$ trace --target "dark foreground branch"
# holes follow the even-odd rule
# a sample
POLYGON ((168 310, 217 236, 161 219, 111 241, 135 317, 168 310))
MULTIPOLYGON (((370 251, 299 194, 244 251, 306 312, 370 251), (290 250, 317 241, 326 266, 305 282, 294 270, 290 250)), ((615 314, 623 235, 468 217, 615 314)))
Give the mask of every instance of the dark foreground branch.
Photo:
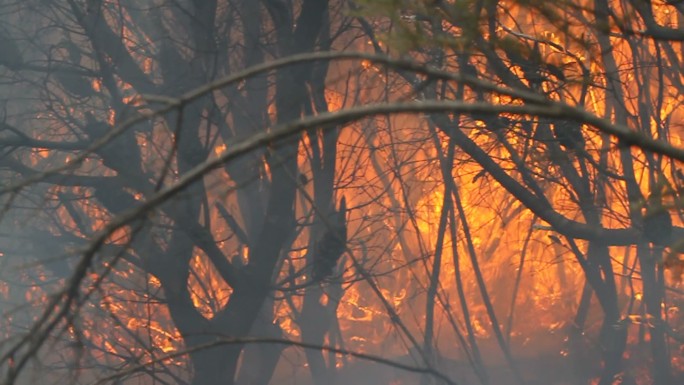
POLYGON ((266 338, 220 338, 213 342, 161 356, 147 362, 119 372, 110 376, 98 380, 92 385, 99 385, 125 377, 138 372, 142 371, 149 366, 168 360, 180 357, 197 351, 225 345, 266 344, 276 344, 299 347, 306 349, 314 349, 356 358, 377 363, 410 372, 417 373, 428 374, 445 383, 451 385, 457 385, 457 383, 446 375, 437 370, 430 368, 409 365, 382 357, 324 345, 312 344, 284 339, 266 338))

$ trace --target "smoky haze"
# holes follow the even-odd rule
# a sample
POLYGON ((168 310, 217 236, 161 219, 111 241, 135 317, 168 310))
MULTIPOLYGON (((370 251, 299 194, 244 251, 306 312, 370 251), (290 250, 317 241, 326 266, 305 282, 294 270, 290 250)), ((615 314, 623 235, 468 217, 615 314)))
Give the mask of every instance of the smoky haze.
POLYGON ((336 384, 670 385, 684 381, 682 298, 682 130, 682 5, 672 3, 563 0, 557 3, 481 1, 165 0, 30 0, 0 2, 0 365, 1 384, 331 385, 336 384))

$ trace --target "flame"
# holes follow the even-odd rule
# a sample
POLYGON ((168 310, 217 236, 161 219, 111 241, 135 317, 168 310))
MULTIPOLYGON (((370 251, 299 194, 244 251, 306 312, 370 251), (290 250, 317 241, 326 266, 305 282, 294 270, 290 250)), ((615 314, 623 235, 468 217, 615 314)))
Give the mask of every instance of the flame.
POLYGON ((344 95, 340 93, 333 90, 325 90, 325 98, 328 105, 328 111, 333 112, 341 110, 344 106, 345 99, 344 95))
POLYGON ((99 92, 101 91, 102 87, 102 81, 99 79, 95 78, 91 81, 91 85, 94 91, 99 92))
POLYGON ((217 311, 224 307, 230 297, 232 290, 220 277, 214 266, 208 260, 203 254, 198 254, 191 260, 191 272, 188 284, 190 291, 192 301, 195 306, 205 318, 210 319, 214 317, 217 311))
POLYGON ((225 151, 227 147, 226 146, 225 144, 220 144, 214 148, 214 154, 218 156, 225 151))

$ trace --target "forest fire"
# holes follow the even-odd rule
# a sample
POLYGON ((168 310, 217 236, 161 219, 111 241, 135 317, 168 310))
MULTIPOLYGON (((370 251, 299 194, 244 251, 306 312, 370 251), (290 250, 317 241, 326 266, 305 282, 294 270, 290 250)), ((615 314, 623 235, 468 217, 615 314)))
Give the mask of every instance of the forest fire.
POLYGON ((684 382, 684 256, 683 48, 684 8, 677 2, 562 1, 558 3, 510 1, 176 1, 55 1, 50 4, 18 3, 0 7, 0 160, 2 209, 0 217, 0 382, 7 385, 31 383, 241 385, 294 384, 670 385, 684 382))

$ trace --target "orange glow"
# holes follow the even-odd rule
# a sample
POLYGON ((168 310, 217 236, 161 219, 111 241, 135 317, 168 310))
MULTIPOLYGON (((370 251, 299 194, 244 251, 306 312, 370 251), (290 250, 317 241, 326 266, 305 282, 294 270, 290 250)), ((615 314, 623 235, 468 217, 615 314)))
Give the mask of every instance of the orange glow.
MULTIPOLYGON (((331 279, 316 283, 314 303, 338 317, 334 339, 330 330, 326 340, 357 352, 400 357, 410 350, 406 337, 386 308, 397 314, 412 336, 425 336, 429 305, 434 312, 434 344, 447 355, 460 355, 455 329, 487 346, 496 344, 496 335, 481 291, 490 296, 501 330, 511 321, 510 346, 528 348, 545 336, 565 333, 577 313, 585 275, 568 240, 534 215, 500 185, 497 180, 456 146, 452 169, 446 171, 457 190, 448 200, 458 195, 464 214, 454 207, 445 214, 446 183, 442 163, 450 144, 446 134, 432 135, 430 115, 393 114, 347 124, 340 130, 336 150, 333 197, 338 203, 343 195, 348 203, 349 242, 340 266, 331 279), (433 304, 427 299, 437 254, 441 259, 433 304), (441 217, 447 218, 444 234, 439 234, 441 217), (482 273, 485 287, 481 288, 475 268, 482 273)), ((587 147, 580 152, 562 148, 559 154, 552 152, 553 137, 539 139, 546 122, 536 117, 501 114, 510 124, 496 132, 483 119, 451 113, 447 116, 512 179, 564 217, 582 223, 589 221, 572 183, 588 184, 592 209, 606 229, 622 229, 634 226, 632 212, 646 211, 646 202, 629 201, 625 179, 602 176, 597 165, 616 175, 626 169, 617 141, 585 125, 580 128, 587 147), (529 175, 521 171, 518 156, 529 175)), ((71 339, 83 334, 96 348, 96 361, 124 363, 124 357, 135 356, 143 363, 159 354, 181 351, 184 344, 165 303, 162 274, 156 277, 145 271, 149 250, 127 246, 136 239, 132 226, 119 229, 107 239, 102 258, 110 262, 96 264, 101 270, 89 270, 84 287, 95 287, 107 267, 109 276, 93 292, 94 301, 84 310, 93 316, 68 330, 71 339)), ((583 108, 599 117, 615 120, 616 112, 603 76, 606 70, 592 36, 586 45, 567 36, 584 35, 576 24, 559 31, 534 11, 499 1, 499 45, 493 50, 524 84, 534 88, 524 65, 509 60, 505 48, 530 57, 534 44, 528 35, 548 42, 537 48, 542 61, 563 71, 567 79, 539 81, 538 93, 575 106, 583 91, 578 59, 592 73, 583 108)), ((283 331, 283 336, 298 341, 303 337, 301 317, 316 239, 311 225, 322 209, 311 203, 320 192, 312 153, 323 148, 323 136, 312 130, 300 136, 295 179, 298 187, 295 208, 297 232, 292 234, 291 249, 270 257, 278 260, 276 278, 285 287, 273 289, 273 320, 283 331)), ((201 181, 206 191, 198 224, 207 231, 216 252, 238 270, 249 265, 250 250, 238 234, 258 228, 268 196, 271 170, 262 153, 244 166, 258 169, 261 180, 242 180, 224 169, 215 170, 201 181), (248 199, 258 202, 248 209, 243 203, 248 199), (250 196, 239 195, 247 185, 250 196)), ((366 59, 351 68, 332 68, 324 97, 330 113, 369 103, 421 100, 406 82, 366 59), (350 72, 350 82, 339 81, 350 72)), ((659 138, 667 121, 684 121, 684 97, 667 78, 658 112, 653 69, 617 73, 624 94, 627 126, 659 138), (648 85, 637 83, 648 75, 648 85), (652 93, 644 103, 644 90, 652 93)), ((66 186, 46 188, 50 234, 68 234, 85 243, 94 232, 104 229, 117 214, 96 196, 104 188, 66 186)), ((636 360, 633 348, 651 336, 639 336, 639 328, 654 328, 654 317, 645 313, 641 268, 635 259, 636 247, 609 247, 616 283, 621 325, 627 328, 629 348, 624 360, 636 360)), ((171 124, 160 117, 134 133, 134 145, 140 150, 142 187, 153 186, 163 167, 170 167, 165 184, 181 178, 181 161, 165 162, 175 144, 171 124)), ((203 250, 193 249, 186 286, 193 306, 208 321, 228 305, 233 291, 203 250)), ((638 191, 645 197, 659 189, 674 214, 681 202, 675 175, 683 165, 662 161, 654 174, 650 154, 632 147, 633 174, 638 191)), ((148 217, 151 230, 141 233, 164 253, 172 244, 167 235, 181 227, 170 213, 193 198, 182 195, 148 217)), ((126 49, 142 72, 155 78, 158 65, 140 46, 155 46, 150 36, 121 25, 126 49)), ((130 176, 108 170, 96 152, 74 171, 74 176, 93 175, 112 183, 125 183, 130 176)), ((666 283, 673 292, 682 291, 684 256, 667 250, 656 264, 666 269, 666 283)), ((50 272, 40 272, 20 279, 29 284, 19 295, 32 304, 47 303, 50 272)), ((612 37, 618 68, 631 68, 633 57, 655 55, 654 42, 645 42, 644 52, 637 53, 624 39, 612 37)), ((36 148, 26 152, 26 163, 37 169, 71 159, 64 151, 36 148)), ((207 155, 220 157, 228 148, 215 123, 202 123, 209 127, 200 136, 207 155)), ((675 295, 662 304, 662 312, 673 329, 684 330, 683 301, 675 295)), ((144 101, 133 86, 117 78, 124 105, 146 108, 144 101)), ((652 5, 659 24, 677 26, 679 19, 671 7, 663 2, 652 5)), ((501 81, 478 54, 468 58, 482 80, 501 81)), ((595 298, 584 330, 594 338, 601 326, 600 311, 595 298)), ((144 202, 151 189, 121 188, 134 203, 144 202)), ((487 94, 484 100, 495 105, 522 104, 509 96, 487 94)), ((668 141, 676 146, 684 143, 684 128, 673 124, 668 141)), ((107 23, 136 24, 125 11, 119 16, 107 15, 107 23)), ((684 349, 672 349, 672 365, 684 370, 684 349)), ((113 108, 98 112, 113 127, 119 118, 113 108)), ((462 99, 472 103, 483 96, 465 86, 462 99)), ((457 72, 461 64, 447 54, 444 67, 457 72)), ((84 121, 78 113, 65 109, 63 121, 84 121)), ((275 104, 269 103, 265 119, 276 122, 275 104)), ((463 31, 444 21, 444 30, 459 36, 463 31)), ((90 81, 93 91, 104 92, 101 78, 90 81)), ((555 346, 548 350, 567 358, 570 350, 555 346)), ((589 243, 572 239, 579 251, 586 254, 589 243)), ((0 281, 0 297, 9 298, 9 286, 0 281)), ((175 365, 187 365, 187 356, 168 360, 175 365)), ((459 51, 457 42, 447 42, 445 52, 459 51)), ((672 215, 674 225, 682 225, 683 218, 672 215)), ((239 119, 226 115, 228 127, 239 119)), ((441 95, 448 100, 455 96, 453 90, 441 95)), ((356 44, 368 50, 366 39, 356 44)), ((282 354, 296 356, 292 348, 282 354)))
POLYGON ((190 290, 191 298, 195 306, 205 318, 209 319, 213 318, 217 311, 224 307, 230 297, 232 290, 220 277, 213 266, 202 254, 198 254, 193 259, 191 263, 192 271, 188 283, 190 290))

